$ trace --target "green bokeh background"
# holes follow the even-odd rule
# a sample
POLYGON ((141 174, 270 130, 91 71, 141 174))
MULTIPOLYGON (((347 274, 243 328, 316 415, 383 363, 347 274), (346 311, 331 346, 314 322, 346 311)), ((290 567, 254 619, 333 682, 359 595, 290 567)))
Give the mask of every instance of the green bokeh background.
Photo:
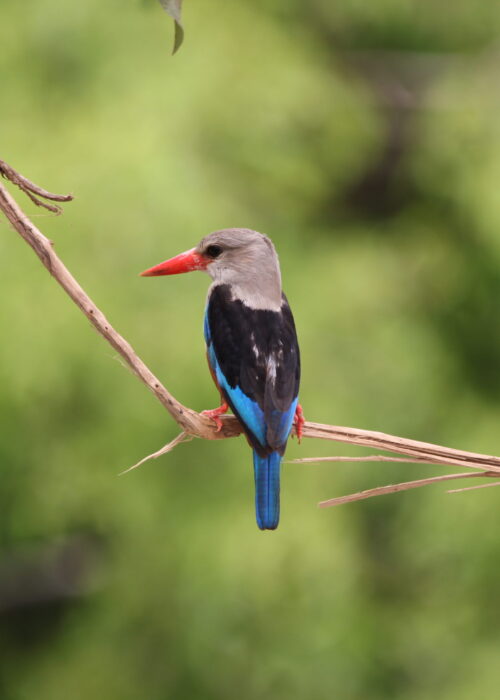
MULTIPOLYGON (((280 254, 285 288, 296 316, 303 359, 302 405, 309 420, 368 428, 482 452, 500 454, 500 238, 499 3, 463 0, 450 9, 430 2, 294 0, 185 0, 186 42, 171 58, 172 25, 155 0, 81 0, 3 0, 0 9, 0 156, 43 187, 77 195, 58 219, 36 208, 10 188, 108 318, 182 402, 200 411, 218 401, 205 364, 201 321, 208 279, 203 274, 144 281, 137 272, 195 244, 207 231, 230 226, 250 227, 271 234, 280 254)), ((343 700, 465 700, 496 697, 499 684, 500 606, 495 592, 500 578, 499 494, 496 489, 447 496, 441 486, 329 510, 316 509, 319 500, 376 485, 429 475, 441 470, 415 465, 367 464, 286 465, 283 472, 281 527, 274 533, 259 533, 254 522, 251 456, 243 439, 212 443, 195 441, 123 478, 116 474, 174 437, 178 429, 156 400, 122 365, 4 220, 0 220, 0 432, 0 700, 106 700, 339 698, 343 700)), ((288 457, 364 452, 308 440, 288 446, 288 457)))

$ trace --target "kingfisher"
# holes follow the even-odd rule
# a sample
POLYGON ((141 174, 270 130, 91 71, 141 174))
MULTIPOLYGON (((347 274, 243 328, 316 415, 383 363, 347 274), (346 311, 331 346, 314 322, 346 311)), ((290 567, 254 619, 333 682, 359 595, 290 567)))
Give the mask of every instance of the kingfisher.
POLYGON ((198 245, 141 273, 147 277, 178 274, 198 270, 206 271, 213 281, 209 289, 204 318, 204 332, 209 370, 221 396, 221 407, 202 412, 214 420, 219 432, 223 426, 220 416, 230 409, 238 419, 253 451, 256 520, 260 530, 274 530, 278 526, 280 511, 280 472, 282 459, 294 422, 298 439, 302 436, 304 418, 298 399, 300 376, 300 355, 293 315, 282 289, 279 261, 274 245, 267 236, 249 229, 233 228, 216 231, 204 237, 198 245))

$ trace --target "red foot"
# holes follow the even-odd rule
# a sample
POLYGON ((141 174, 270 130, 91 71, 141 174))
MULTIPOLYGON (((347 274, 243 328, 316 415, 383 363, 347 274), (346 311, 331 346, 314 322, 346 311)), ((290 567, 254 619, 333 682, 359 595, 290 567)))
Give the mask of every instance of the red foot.
POLYGON ((221 420, 219 416, 225 414, 229 409, 228 405, 225 401, 220 407, 214 409, 201 411, 201 414, 206 416, 212 419, 216 424, 217 428, 216 432, 220 432, 223 426, 223 422, 221 420))
POLYGON ((303 433, 303 428, 305 421, 302 408, 298 403, 295 412, 294 423, 296 431, 297 438, 300 445, 303 433))

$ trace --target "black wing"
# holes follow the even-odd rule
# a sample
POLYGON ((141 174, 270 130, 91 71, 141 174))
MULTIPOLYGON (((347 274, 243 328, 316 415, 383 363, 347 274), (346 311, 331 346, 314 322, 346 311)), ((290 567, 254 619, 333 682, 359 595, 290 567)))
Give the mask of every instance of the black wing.
MULTIPOLYGON (((273 449, 284 449, 291 423, 290 410, 294 413, 300 378, 300 357, 293 317, 285 295, 280 312, 250 309, 240 300, 232 300, 229 285, 217 285, 212 290, 207 309, 208 341, 212 348, 221 371, 230 388, 238 388, 263 411, 267 429, 266 444, 273 449)), ((230 396, 225 397, 244 424, 244 416, 239 415, 230 396)))

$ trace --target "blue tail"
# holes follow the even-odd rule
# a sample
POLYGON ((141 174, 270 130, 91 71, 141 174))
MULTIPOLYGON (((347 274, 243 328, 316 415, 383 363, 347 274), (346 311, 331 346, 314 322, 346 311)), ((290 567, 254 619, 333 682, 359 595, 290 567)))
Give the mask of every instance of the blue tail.
POLYGON ((273 530, 277 528, 279 520, 280 508, 280 469, 282 457, 278 452, 274 452, 266 457, 260 457, 254 450, 253 455, 255 483, 255 496, 256 518, 258 526, 261 530, 273 530))

